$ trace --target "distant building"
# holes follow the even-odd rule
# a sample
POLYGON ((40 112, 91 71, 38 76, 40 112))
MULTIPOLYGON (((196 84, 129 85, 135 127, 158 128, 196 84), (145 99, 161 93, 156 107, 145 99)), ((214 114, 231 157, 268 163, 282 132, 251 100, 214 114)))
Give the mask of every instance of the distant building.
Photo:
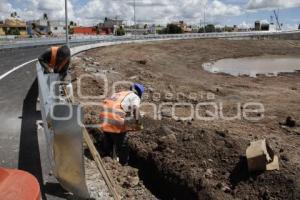
POLYGON ((126 34, 131 35, 141 35, 156 34, 157 28, 159 28, 155 26, 155 24, 150 25, 144 24, 136 24, 138 25, 134 26, 125 27, 125 30, 126 34))
POLYGON ((154 23, 153 26, 152 24, 149 28, 148 26, 148 30, 149 34, 156 34, 157 28, 154 23))
POLYGON ((65 22, 63 21, 49 21, 48 23, 50 32, 54 35, 61 35, 65 34, 65 30, 66 30, 65 26, 65 22))
POLYGON ((270 27, 271 26, 267 23, 261 23, 261 31, 269 31, 270 27))
POLYGON ((82 35, 95 35, 99 33, 96 27, 73 27, 72 30, 73 34, 82 35))
POLYGON ((182 29, 182 32, 189 33, 187 32, 192 32, 192 27, 187 25, 184 21, 181 21, 177 22, 173 22, 172 24, 176 25, 182 29))
POLYGON ((198 33, 200 28, 200 26, 198 25, 193 25, 192 24, 191 29, 193 33, 198 33))
POLYGON ((233 25, 233 32, 239 32, 239 29, 237 25, 233 25))
POLYGON ((27 29, 26 22, 21 20, 22 19, 14 18, 10 18, 3 21, 1 21, 0 26, 0 35, 20 35, 22 36, 27 35, 27 29))
POLYGON ((117 29, 122 26, 123 26, 123 20, 114 19, 106 18, 105 18, 104 22, 98 24, 98 28, 100 29, 100 32, 105 32, 107 34, 114 34, 117 29))
POLYGON ((4 21, 0 21, 0 36, 6 35, 3 27, 4 23, 4 21))
POLYGON ((261 30, 261 26, 260 21, 255 21, 255 31, 260 31, 261 30))
POLYGON ((225 32, 233 32, 234 31, 234 27, 233 26, 229 26, 225 25, 225 28, 224 26, 222 30, 225 32))
MULTIPOLYGON (((255 31, 269 31, 273 29, 273 26, 272 25, 270 26, 269 22, 265 21, 255 21, 255 31)), ((276 30, 276 27, 275 28, 276 30)))
POLYGON ((32 36, 33 35, 48 35, 50 32, 49 22, 48 19, 44 18, 42 19, 27 21, 28 33, 28 34, 32 36))
POLYGON ((97 26, 93 27, 81 27, 75 26, 71 28, 71 32, 74 34, 83 35, 94 35, 101 34, 99 35, 115 34, 116 30, 120 27, 123 26, 123 20, 119 20, 115 19, 105 18, 104 22, 102 23, 97 24, 97 26))
POLYGON ((271 32, 276 31, 277 31, 277 28, 275 24, 271 23, 269 26, 269 31, 273 31, 271 32))
POLYGON ((122 26, 123 24, 123 20, 114 19, 106 18, 105 19, 103 25, 104 28, 110 28, 116 26, 122 26))

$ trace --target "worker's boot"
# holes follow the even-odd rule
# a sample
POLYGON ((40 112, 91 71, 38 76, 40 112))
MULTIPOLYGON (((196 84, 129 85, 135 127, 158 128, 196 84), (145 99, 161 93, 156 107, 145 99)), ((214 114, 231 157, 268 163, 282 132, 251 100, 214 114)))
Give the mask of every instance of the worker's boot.
POLYGON ((117 150, 117 146, 115 142, 113 143, 112 154, 112 159, 114 160, 118 160, 117 150))
POLYGON ((119 160, 120 164, 124 165, 128 165, 129 157, 129 152, 128 137, 126 133, 125 133, 121 135, 120 134, 119 153, 119 160))
POLYGON ((111 134, 107 133, 104 133, 103 144, 103 148, 104 156, 108 156, 113 157, 113 147, 114 141, 111 134))

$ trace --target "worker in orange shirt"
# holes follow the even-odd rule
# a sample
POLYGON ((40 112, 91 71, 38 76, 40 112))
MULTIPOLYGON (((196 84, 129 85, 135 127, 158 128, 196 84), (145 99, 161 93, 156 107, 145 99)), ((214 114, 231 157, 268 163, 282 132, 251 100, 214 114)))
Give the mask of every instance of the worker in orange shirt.
POLYGON ((129 153, 127 131, 136 131, 142 129, 139 109, 140 105, 142 96, 145 90, 144 86, 136 83, 131 87, 130 91, 125 91, 113 94, 111 97, 104 100, 103 110, 100 114, 100 118, 101 122, 100 130, 104 133, 104 150, 106 154, 111 156, 114 158, 118 157, 121 164, 126 165, 129 159, 129 153))
POLYGON ((62 75, 66 75, 70 62, 71 58, 71 54, 70 49, 67 45, 62 45, 64 46, 54 46, 48 49, 41 55, 40 55, 38 59, 40 63, 44 69, 45 73, 58 73, 62 75))

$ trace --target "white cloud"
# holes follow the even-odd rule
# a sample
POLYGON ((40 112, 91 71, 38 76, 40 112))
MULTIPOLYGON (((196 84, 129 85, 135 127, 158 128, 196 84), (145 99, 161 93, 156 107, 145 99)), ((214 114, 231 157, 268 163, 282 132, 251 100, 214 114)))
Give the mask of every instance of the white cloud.
MULTIPOLYGON (((207 18, 220 18, 225 16, 234 15, 238 15, 242 12, 240 7, 236 5, 225 4, 218 0, 210 1, 206 0, 144 0, 142 2, 137 0, 136 7, 136 17, 138 22, 153 23, 160 23, 164 24, 171 21, 178 20, 185 20, 189 22, 194 22, 198 23, 201 17, 203 19, 204 5, 206 8, 206 12, 207 18)), ((101 20, 105 17, 115 17, 117 16, 131 22, 133 21, 133 5, 132 1, 93 0, 90 0, 86 5, 79 9, 77 13, 81 16, 85 15, 85 21, 101 20)))
POLYGON ((1 0, 0 3, 0 19, 2 20, 13 11, 12 5, 5 0, 1 0))
MULTIPOLYGON (((39 13, 40 17, 43 13, 47 13, 50 19, 60 19, 60 20, 64 19, 65 13, 65 1, 63 0, 26 0, 31 2, 36 13, 39 13)), ((68 13, 70 18, 74 18, 75 17, 74 12, 74 8, 72 2, 69 0, 68 1, 68 13)))
MULTIPOLYGON (((137 0, 136 7, 136 19, 138 23, 152 23, 165 24, 171 21, 180 20, 184 20, 190 23, 199 23, 199 20, 203 18, 204 5, 206 5, 206 14, 208 22, 213 20, 211 19, 232 15, 237 15, 241 13, 241 8, 235 5, 225 4, 218 0, 211 1, 205 0, 143 0, 139 1, 137 0)), ((90 0, 84 5, 78 8, 78 0, 68 0, 69 8, 69 19, 75 21, 82 25, 92 25, 100 22, 106 17, 123 19, 127 21, 128 24, 133 23, 133 0, 90 0)), ((20 17, 27 20, 40 18, 45 13, 47 13, 50 19, 64 19, 64 0, 27 0, 19 1, 19 6, 14 10, 9 2, 14 0, 1 0, 0 7, 1 8, 8 12, 1 12, 0 17, 7 17, 12 10, 17 11, 20 17), (8 6, 11 9, 7 9, 8 6)))
MULTIPOLYGON (((176 20, 184 20, 190 23, 199 23, 199 19, 203 18, 204 6, 205 4, 207 20, 219 19, 225 16, 236 15, 241 14, 242 10, 239 5, 226 4, 218 0, 208 1, 210 0, 137 0, 136 7, 136 18, 139 23, 157 23, 164 24, 176 20)), ((83 25, 91 25, 102 21, 105 17, 109 17, 113 18, 117 17, 125 20, 129 23, 133 23, 133 0, 90 0, 84 5, 80 7, 78 5, 79 0, 68 0, 69 4, 69 15, 70 19, 78 22, 83 25)), ((41 17, 43 13, 47 13, 50 19, 64 19, 64 0, 23 0, 18 2, 19 6, 14 8, 11 6, 18 4, 8 3, 17 0, 1 0, 0 7, 1 12, 0 17, 8 16, 10 11, 14 10, 17 11, 20 17, 27 20, 41 17), (1 9, 6 11, 2 13, 1 9)))
POLYGON ((246 23, 244 20, 242 23, 238 25, 238 28, 244 29, 248 29, 253 28, 254 25, 251 23, 246 23))
POLYGON ((77 13, 77 20, 81 20, 78 22, 82 24, 100 22, 100 20, 102 20, 106 17, 112 17, 127 18, 131 16, 129 15, 132 15, 131 7, 125 3, 123 2, 108 0, 91 0, 85 5, 81 8, 77 10, 76 15, 77 13))
MULTIPOLYGON (((234 0, 229 1, 219 0, 136 0, 136 18, 138 23, 156 23, 163 24, 177 20, 183 20, 189 23, 199 23, 200 19, 203 20, 204 10, 206 14, 206 22, 212 22, 221 21, 224 17, 231 16, 237 16, 247 12, 257 11, 255 9, 263 9, 277 7, 291 7, 300 6, 300 0, 248 0, 247 3, 241 4, 234 0)), ((88 0, 84 6, 80 4, 81 0, 68 0, 69 8, 69 19, 75 21, 82 25, 92 25, 100 22, 106 17, 123 19, 129 23, 133 23, 133 0, 88 0)), ((17 11, 20 17, 27 20, 40 18, 45 13, 47 13, 50 19, 64 19, 64 0, 0 0, 0 18, 8 17, 10 12, 17 11)))
POLYGON ((243 12, 242 11, 240 7, 236 5, 226 4, 220 1, 215 0, 209 5, 208 10, 209 12, 207 13, 211 16, 220 16, 218 17, 227 16, 232 16, 239 15, 243 12))
MULTIPOLYGON (((77 16, 84 16, 83 22, 92 22, 90 21, 98 22, 102 20, 106 17, 114 18, 116 17, 121 18, 125 20, 129 23, 133 23, 134 10, 132 1, 126 1, 98 0, 91 0, 85 5, 77 11, 77 16)), ((137 22, 146 22, 153 23, 157 22, 164 23, 185 13, 185 6, 186 2, 181 1, 182 2, 181 11, 178 5, 179 1, 163 0, 165 1, 153 0, 144 0, 144 1, 136 3, 136 18, 137 22)))
POLYGON ((298 26, 300 25, 296 24, 286 24, 285 26, 284 24, 282 28, 285 30, 294 30, 298 29, 298 26))
MULTIPOLYGON (((14 9, 12 5, 12 0, 1 0, 0 5, 0 16, 1 18, 5 18, 9 17, 10 13, 14 11, 16 11, 20 17, 26 20, 38 19, 38 18, 42 17, 43 13, 47 13, 50 19, 56 20, 60 20, 64 19, 65 12, 64 11, 64 0, 25 0, 17 2, 20 7, 14 7, 14 9)), ((71 0, 68 0, 68 9, 70 18, 75 18, 74 8, 71 0)))
POLYGON ((300 0, 249 0, 246 7, 249 9, 260 9, 277 8, 282 8, 299 7, 300 5, 300 0))

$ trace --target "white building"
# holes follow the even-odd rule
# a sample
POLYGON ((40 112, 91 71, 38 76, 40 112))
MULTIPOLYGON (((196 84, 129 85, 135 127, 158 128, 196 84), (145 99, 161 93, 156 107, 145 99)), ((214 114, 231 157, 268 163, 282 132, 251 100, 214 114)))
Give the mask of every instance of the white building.
POLYGON ((269 26, 269 31, 272 32, 278 31, 278 30, 275 24, 271 23, 269 26))
POLYGON ((65 34, 65 22, 63 21, 49 21, 49 25, 50 31, 53 35, 61 35, 65 34))
POLYGON ((26 22, 28 29, 29 35, 48 35, 49 32, 48 19, 42 18, 44 19, 32 20, 26 22))

